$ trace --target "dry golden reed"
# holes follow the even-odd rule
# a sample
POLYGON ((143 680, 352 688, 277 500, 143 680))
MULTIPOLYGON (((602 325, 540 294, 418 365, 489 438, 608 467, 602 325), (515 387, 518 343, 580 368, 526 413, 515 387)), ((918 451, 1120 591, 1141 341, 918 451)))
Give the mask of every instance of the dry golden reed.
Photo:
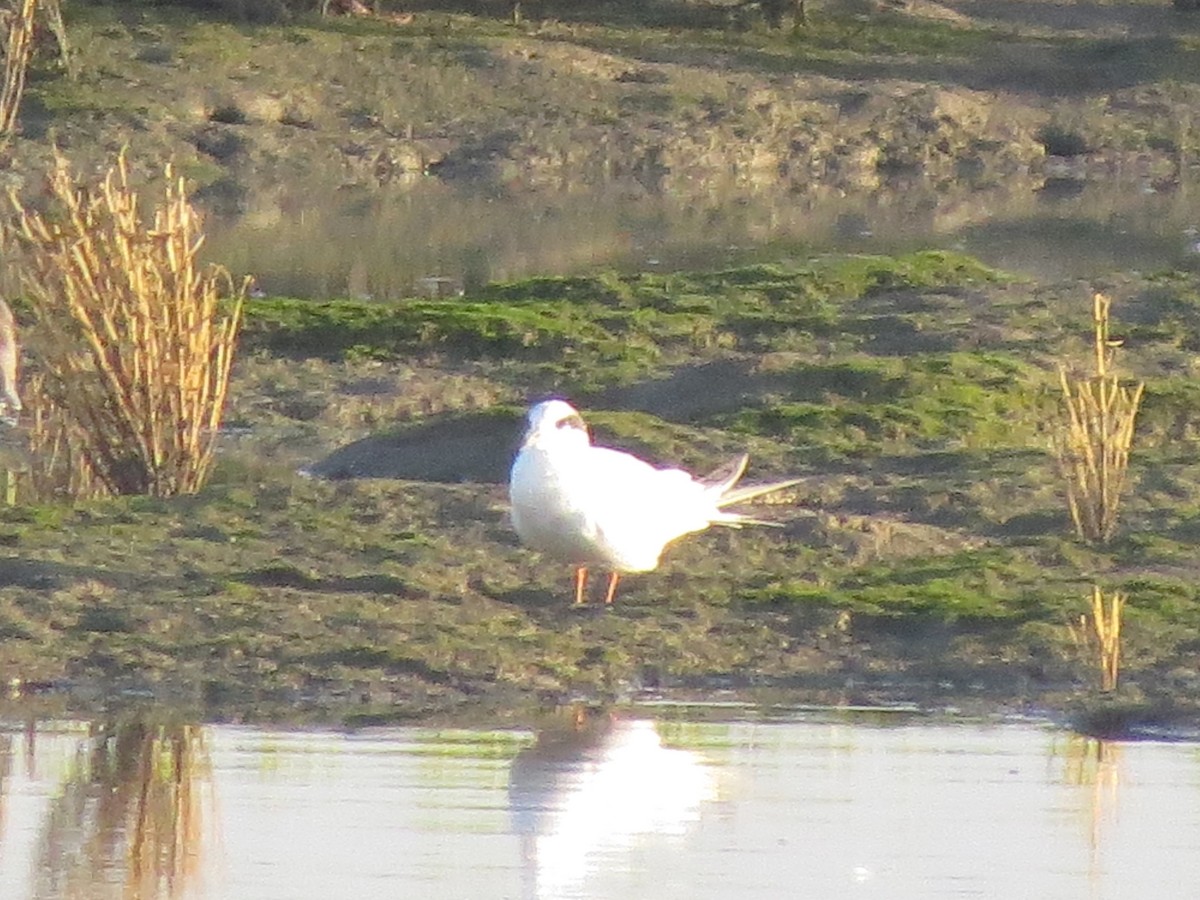
POLYGON ((0 86, 0 143, 6 142, 15 131, 29 66, 35 50, 37 21, 40 15, 58 43, 61 58, 69 73, 73 74, 74 70, 67 44, 66 33, 59 0, 11 0, 0 8, 0 26, 3 30, 3 82, 0 86))
POLYGON ((82 186, 60 153, 48 178, 50 205, 45 213, 24 205, 14 192, 8 196, 16 214, 8 232, 20 281, 34 317, 25 342, 39 363, 27 389, 32 475, 39 493, 50 487, 80 496, 98 493, 169 495, 197 492, 209 474, 224 408, 247 283, 235 284, 223 268, 200 265, 197 257, 203 239, 198 216, 188 201, 184 183, 167 164, 152 219, 144 222, 123 152, 97 186, 82 186))
POLYGON ((1066 487, 1068 503, 1077 532, 1082 539, 1095 543, 1107 542, 1115 532, 1120 500, 1127 483, 1128 464, 1136 417, 1143 394, 1144 383, 1125 385, 1112 371, 1115 352, 1120 343, 1109 339, 1110 298, 1097 292, 1093 299, 1095 374, 1070 373, 1065 366, 1060 368, 1060 381, 1063 392, 1062 420, 1057 423, 1053 443, 1066 487))
POLYGON ((1115 591, 1106 599, 1099 585, 1093 585, 1091 600, 1091 613, 1081 615, 1077 626, 1071 626, 1071 634, 1077 645, 1086 649, 1094 657, 1100 672, 1101 690, 1107 692, 1115 690, 1117 686, 1121 659, 1121 624, 1126 595, 1115 591))
POLYGON ((0 139, 7 140, 14 132, 34 44, 35 17, 38 5, 37 0, 19 0, 9 9, 0 12, 5 32, 4 41, 4 67, 3 84, 0 88, 0 139))

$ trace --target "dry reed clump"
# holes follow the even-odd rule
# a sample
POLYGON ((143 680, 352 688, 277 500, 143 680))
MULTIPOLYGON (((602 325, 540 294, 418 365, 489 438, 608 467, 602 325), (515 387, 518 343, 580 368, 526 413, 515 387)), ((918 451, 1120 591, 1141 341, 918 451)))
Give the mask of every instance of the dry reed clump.
POLYGON ((36 36, 37 20, 40 14, 57 41, 61 58, 69 73, 73 72, 59 0, 10 0, 0 10, 0 27, 3 31, 3 82, 0 86, 0 143, 5 142, 14 133, 29 66, 36 48, 36 36))
POLYGON ((1093 585, 1091 600, 1091 614, 1080 615, 1078 624, 1070 627, 1072 637, 1077 646, 1087 649, 1097 663, 1100 671, 1102 691, 1111 692, 1117 688, 1120 664, 1121 621, 1126 598, 1121 592, 1113 592, 1107 599, 1107 605, 1102 591, 1098 585, 1093 585))
POLYGON ((1082 539, 1095 543, 1107 542, 1115 533, 1119 503, 1127 482, 1127 471, 1136 418, 1145 384, 1124 385, 1111 371, 1116 349, 1122 342, 1109 339, 1109 319, 1111 299, 1097 292, 1093 299, 1095 374, 1070 373, 1065 366, 1059 369, 1063 394, 1063 418, 1057 425, 1052 441, 1066 485, 1068 503, 1077 532, 1082 539))
POLYGON ((123 152, 97 187, 82 187, 61 154, 49 176, 50 209, 43 213, 26 207, 13 192, 8 196, 17 216, 6 232, 16 252, 16 270, 34 316, 25 341, 38 363, 27 389, 33 481, 39 493, 66 489, 73 496, 109 493, 167 496, 198 491, 209 473, 224 408, 247 282, 236 286, 223 268, 199 266, 197 256, 203 239, 197 215, 187 199, 184 182, 166 165, 161 196, 150 223, 143 222, 123 152), (227 312, 222 309, 224 295, 233 297, 227 312))
POLYGON ((4 79, 0 91, 0 138, 7 140, 13 133, 25 85, 27 72, 33 49, 34 19, 37 7, 37 0, 21 0, 10 9, 0 11, 0 19, 5 29, 4 52, 4 79))

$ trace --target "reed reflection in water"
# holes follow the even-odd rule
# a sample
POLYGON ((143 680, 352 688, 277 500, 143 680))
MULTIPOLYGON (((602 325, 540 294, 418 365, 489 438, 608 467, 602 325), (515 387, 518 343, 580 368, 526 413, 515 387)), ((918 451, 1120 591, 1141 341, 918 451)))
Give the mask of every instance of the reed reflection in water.
POLYGON ((1089 845, 1089 881, 1100 883, 1104 865, 1105 831, 1111 829, 1116 820, 1120 787, 1122 779, 1122 746, 1115 742, 1071 734, 1055 752, 1060 752, 1064 763, 1064 782, 1082 790, 1081 810, 1089 845))
MULTIPOLYGON (((196 895, 204 853, 206 820, 211 818, 211 769, 203 727, 189 723, 155 724, 136 717, 94 723, 84 732, 41 731, 30 726, 21 736, 4 735, 7 752, 0 753, 0 772, 12 778, 15 758, 23 755, 25 778, 49 784, 36 835, 30 835, 34 871, 29 873, 33 898, 40 900, 105 900, 112 897, 139 900, 179 900, 196 895), (44 755, 38 745, 44 741, 53 745, 44 755), (47 762, 52 771, 38 771, 38 764, 47 762)), ((0 805, 13 800, 0 785, 0 805)), ((0 860, 11 850, 8 839, 0 849, 0 860)), ((0 835, 7 835, 6 823, 0 818, 0 835)))
POLYGON ((781 897, 921 898, 1030 897, 1078 900, 1191 897, 1200 831, 1200 748, 1184 742, 1102 744, 1038 723, 949 722, 896 711, 812 711, 776 718, 748 709, 734 720, 698 720, 677 709, 623 712, 567 711, 534 732, 518 729, 400 727, 347 732, 155 725, 121 720, 90 727, 51 722, 32 730, 0 721, 0 892, 2 900, 371 900, 403 897, 484 900, 777 900, 781 897))

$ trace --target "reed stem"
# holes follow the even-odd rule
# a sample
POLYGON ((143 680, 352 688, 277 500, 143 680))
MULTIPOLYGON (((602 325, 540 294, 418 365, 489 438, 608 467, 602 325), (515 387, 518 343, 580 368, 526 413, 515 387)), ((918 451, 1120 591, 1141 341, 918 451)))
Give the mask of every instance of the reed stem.
POLYGON ((1125 386, 1112 371, 1116 349, 1122 342, 1110 340, 1109 333, 1111 299, 1097 292, 1093 298, 1093 338, 1095 374, 1080 374, 1060 366, 1060 383, 1063 393, 1063 414, 1052 440, 1066 487, 1068 504, 1076 530, 1081 539, 1094 543, 1106 543, 1115 533, 1121 497, 1127 486, 1128 465, 1136 418, 1144 390, 1144 382, 1125 386))

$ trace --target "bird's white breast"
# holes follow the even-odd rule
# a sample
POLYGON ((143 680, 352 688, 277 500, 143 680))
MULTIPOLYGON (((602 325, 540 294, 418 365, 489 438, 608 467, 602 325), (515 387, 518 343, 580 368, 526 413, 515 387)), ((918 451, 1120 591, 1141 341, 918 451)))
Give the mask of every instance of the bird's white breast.
POLYGON ((510 481, 510 497, 513 525, 524 544, 574 564, 601 564, 607 562, 595 545, 596 529, 587 512, 587 496, 582 495, 570 469, 557 464, 553 454, 539 448, 526 448, 517 456, 512 469, 510 481))
POLYGON ((679 536, 706 528, 716 510, 700 485, 680 470, 659 470, 629 454, 589 445, 525 446, 514 463, 509 484, 514 527, 525 544, 574 564, 602 565, 617 571, 647 571, 656 567, 665 545, 679 536))

